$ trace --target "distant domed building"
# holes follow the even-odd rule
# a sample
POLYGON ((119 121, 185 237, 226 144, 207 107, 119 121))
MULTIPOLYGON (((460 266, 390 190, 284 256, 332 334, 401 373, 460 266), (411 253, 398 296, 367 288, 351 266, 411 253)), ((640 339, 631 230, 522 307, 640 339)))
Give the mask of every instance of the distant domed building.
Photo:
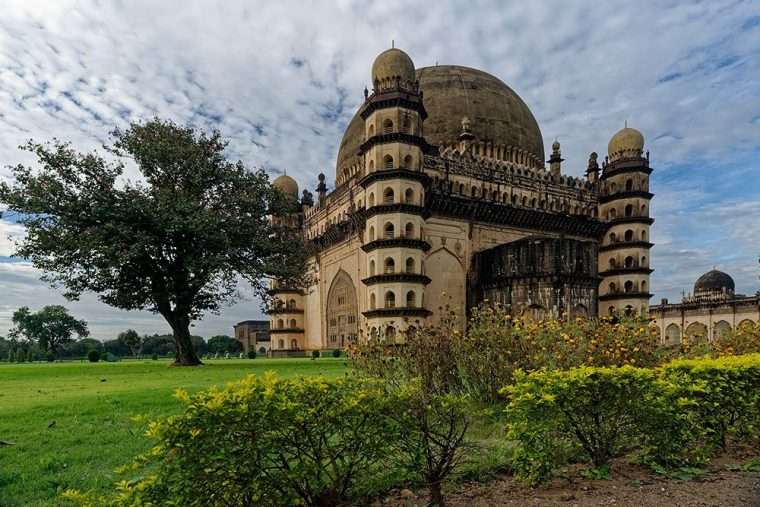
MULTIPOLYGON (((468 309, 486 300, 503 303, 512 314, 542 318, 647 313, 649 297, 650 202, 649 177, 652 171, 641 132, 626 127, 611 138, 606 158, 591 152, 584 179, 563 175, 560 143, 555 141, 546 161, 543 136, 535 118, 523 100, 501 80, 485 72, 461 66, 445 65, 417 69, 407 53, 393 47, 379 55, 371 67, 372 91, 365 90, 365 100, 347 126, 338 151, 333 189, 328 189, 325 175, 320 173, 316 196, 305 190, 299 200, 301 210, 286 221, 299 228, 313 250, 310 264, 313 286, 289 288, 274 282, 272 289, 275 301, 271 311, 271 348, 276 352, 342 348, 361 336, 401 341, 408 329, 437 321, 446 307, 465 323, 468 309)), ((274 183, 285 193, 298 200, 298 184, 282 175, 274 183)))
POLYGON ((735 284, 733 278, 724 272, 714 269, 700 276, 694 284, 693 293, 684 296, 680 303, 670 304, 667 299, 663 299, 660 305, 650 307, 650 314, 655 320, 665 342, 671 344, 678 343, 685 337, 692 339, 705 339, 711 341, 723 334, 745 324, 760 321, 760 296, 747 296, 735 294, 735 284))

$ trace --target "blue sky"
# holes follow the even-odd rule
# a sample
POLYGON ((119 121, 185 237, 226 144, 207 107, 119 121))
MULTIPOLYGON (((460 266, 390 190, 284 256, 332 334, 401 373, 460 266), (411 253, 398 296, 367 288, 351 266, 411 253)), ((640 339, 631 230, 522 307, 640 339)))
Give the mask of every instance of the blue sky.
MULTIPOLYGON (((99 149, 113 127, 158 115, 205 128, 219 128, 231 141, 229 155, 253 167, 265 167, 273 177, 285 170, 302 185, 313 189, 320 170, 333 179, 336 151, 345 126, 361 100, 374 57, 394 40, 420 67, 440 63, 482 68, 502 79, 520 94, 538 119, 547 147, 556 136, 562 144, 565 173, 581 176, 590 151, 605 153, 608 139, 626 122, 644 132, 655 171, 652 178, 654 226, 652 230, 653 300, 679 298, 701 273, 715 266, 733 275, 741 292, 758 291, 760 237, 760 2, 754 1, 462 2, 342 1, 336 2, 166 1, 4 1, 0 29, 0 178, 9 178, 8 165, 33 162, 16 147, 27 139, 67 139, 82 150, 99 149)), ((25 262, 10 258, 13 238, 24 234, 20 226, 7 216, 0 221, 0 336, 8 330, 11 313, 18 307, 64 302, 61 296, 38 280, 39 274, 25 262)), ((95 336, 108 339, 129 326, 141 332, 168 332, 162 320, 150 314, 113 310, 89 296, 68 305, 77 316, 87 319, 95 336)), ((205 335, 230 332, 235 321, 262 316, 256 301, 249 298, 197 323, 196 332, 205 335)))

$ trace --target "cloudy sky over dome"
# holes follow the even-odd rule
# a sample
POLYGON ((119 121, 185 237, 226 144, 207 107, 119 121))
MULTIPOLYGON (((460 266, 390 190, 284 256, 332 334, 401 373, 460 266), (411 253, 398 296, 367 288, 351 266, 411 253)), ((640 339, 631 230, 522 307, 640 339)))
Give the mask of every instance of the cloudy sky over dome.
MULTIPOLYGON (((562 145, 565 173, 582 176, 590 151, 605 152, 608 140, 626 121, 643 132, 655 171, 652 177, 654 225, 652 229, 653 303, 664 297, 675 299, 712 265, 734 276, 738 293, 753 293, 759 288, 757 258, 760 251, 760 15, 757 1, 653 2, 406 2, 390 0, 379 2, 123 1, 4 1, 0 23, 0 178, 9 178, 8 165, 34 162, 16 148, 28 138, 43 141, 57 136, 83 150, 99 149, 113 128, 159 115, 203 128, 217 128, 230 140, 229 157, 267 170, 274 178, 285 170, 303 187, 314 189, 320 170, 332 178, 339 141, 369 82, 372 59, 394 41, 421 67, 438 63, 464 65, 485 70, 503 80, 521 96, 536 117, 546 144, 558 138, 562 145)), ((11 313, 19 307, 65 302, 61 296, 38 280, 39 273, 22 260, 11 258, 13 239, 24 232, 7 213, 0 222, 0 336, 8 330, 11 313)), ((163 320, 147 313, 116 311, 98 302, 95 297, 67 304, 76 315, 89 321, 94 337, 109 338, 129 326, 143 332, 169 332, 163 320)), ((249 298, 199 322, 194 332, 204 335, 231 333, 234 322, 262 316, 258 303, 249 298)))

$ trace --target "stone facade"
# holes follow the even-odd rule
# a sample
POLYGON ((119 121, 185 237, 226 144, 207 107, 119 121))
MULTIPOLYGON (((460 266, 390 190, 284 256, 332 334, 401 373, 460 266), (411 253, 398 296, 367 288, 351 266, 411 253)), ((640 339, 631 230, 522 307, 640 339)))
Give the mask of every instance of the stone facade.
POLYGON ((680 303, 669 303, 667 299, 663 299, 660 305, 650 307, 650 316, 656 321, 663 343, 676 344, 687 338, 691 340, 705 340, 712 341, 723 333, 736 329, 743 324, 760 321, 760 295, 750 296, 735 295, 734 290, 734 281, 726 274, 713 269, 698 279, 695 285, 693 294, 685 295, 680 303))
POLYGON ((241 343, 246 354, 251 350, 255 350, 258 353, 267 354, 270 348, 270 337, 269 333, 270 327, 270 322, 266 320, 248 320, 240 322, 233 326, 235 338, 241 343))
POLYGON ((328 193, 326 177, 320 173, 316 196, 305 190, 299 197, 297 183, 288 176, 279 176, 273 184, 301 203, 301 212, 278 220, 300 229, 312 249, 310 287, 291 288, 273 284, 274 311, 271 315, 272 350, 286 352, 341 348, 362 336, 401 341, 409 328, 438 321, 443 307, 453 310, 464 324, 468 308, 486 299, 508 302, 513 313, 554 316, 625 312, 646 313, 649 295, 649 200, 648 177, 652 170, 643 151, 643 136, 633 129, 623 129, 610 140, 609 154, 600 166, 593 152, 584 179, 562 175, 560 145, 555 140, 546 168, 541 132, 530 110, 514 91, 489 73, 457 66, 439 66, 416 70, 409 56, 395 48, 379 54, 372 69, 373 91, 365 90, 365 100, 348 126, 337 158, 335 188, 328 193))

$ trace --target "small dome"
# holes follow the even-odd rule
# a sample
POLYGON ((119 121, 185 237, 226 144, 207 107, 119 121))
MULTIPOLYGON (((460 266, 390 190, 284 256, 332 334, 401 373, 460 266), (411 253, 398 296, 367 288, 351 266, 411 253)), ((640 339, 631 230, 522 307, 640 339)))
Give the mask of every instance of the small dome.
POLYGON ((633 128, 625 127, 616 133, 609 142, 608 147, 609 158, 614 159, 622 157, 637 157, 641 155, 644 145, 644 138, 641 132, 633 128))
POLYGON ((396 48, 391 48, 378 55, 372 66, 372 79, 373 83, 381 83, 388 79, 400 78, 402 83, 413 83, 415 80, 415 69, 414 64, 410 57, 403 51, 396 48))
POLYGON ((723 292, 724 290, 729 293, 733 293, 735 289, 735 283, 731 276, 723 272, 716 270, 711 270, 699 277, 694 286, 694 291, 695 295, 699 293, 710 292, 723 292))
POLYGON ((287 175, 281 175, 274 180, 272 184, 274 187, 282 191, 283 193, 297 197, 299 190, 297 182, 291 177, 287 175))
POLYGON ((554 151, 558 151, 560 148, 560 144, 556 139, 552 144, 552 150, 554 151))

